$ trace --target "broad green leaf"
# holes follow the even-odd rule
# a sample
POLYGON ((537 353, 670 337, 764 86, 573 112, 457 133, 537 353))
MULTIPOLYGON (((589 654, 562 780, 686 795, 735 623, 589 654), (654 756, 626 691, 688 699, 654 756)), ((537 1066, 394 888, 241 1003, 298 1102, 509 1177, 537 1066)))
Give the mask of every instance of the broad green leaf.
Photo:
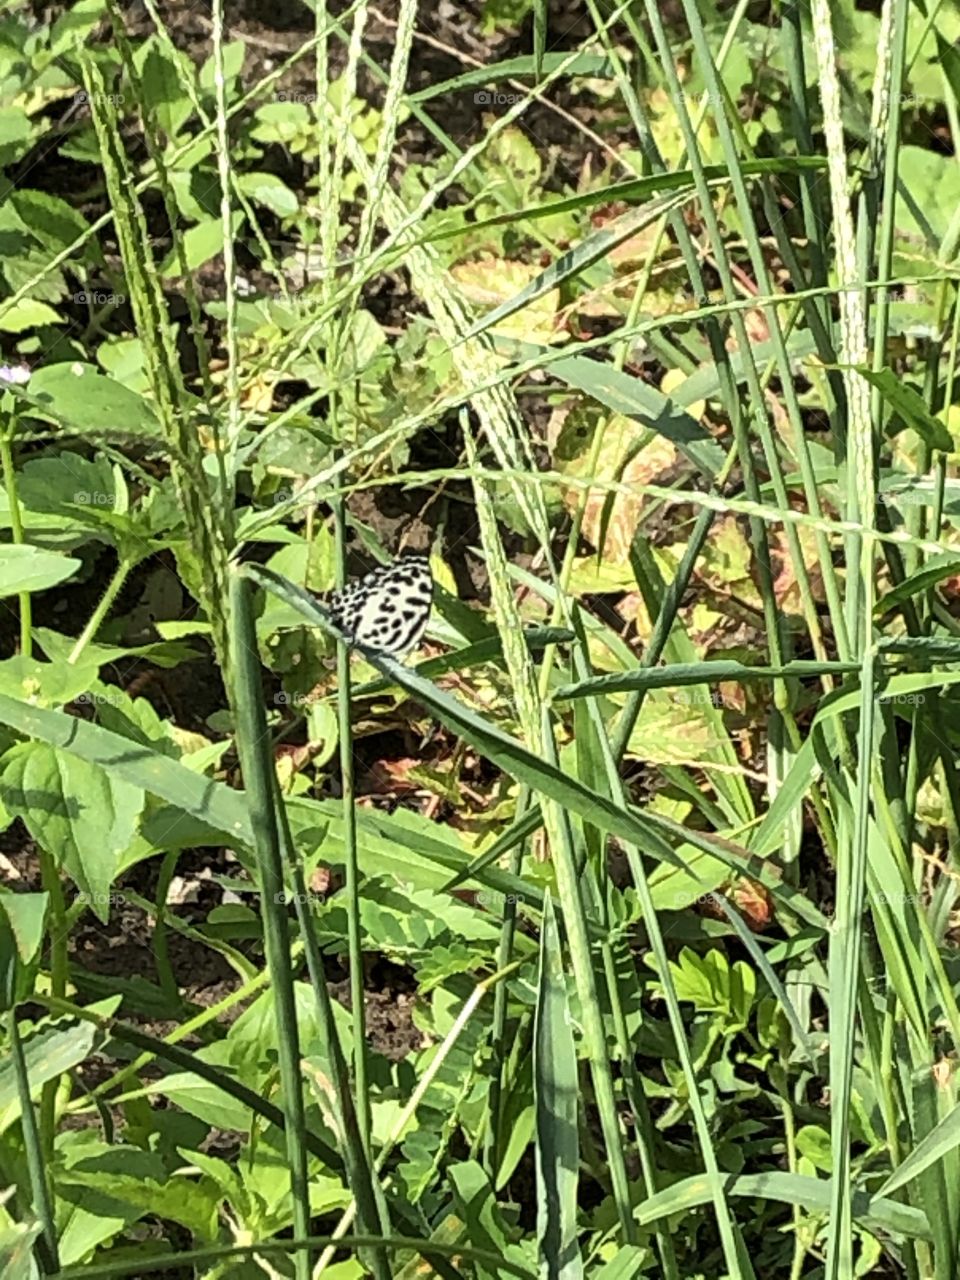
POLYGON ((215 1240, 220 1193, 215 1183, 207 1179, 171 1178, 159 1154, 131 1147, 117 1145, 88 1153, 56 1172, 55 1186, 59 1199, 85 1206, 97 1201, 108 1215, 114 1205, 128 1223, 148 1213, 180 1223, 201 1241, 211 1242, 215 1240))
MULTIPOLYGON (((247 49, 245 40, 234 40, 223 44, 220 52, 225 80, 229 82, 240 74, 244 64, 247 49)), ((212 92, 215 87, 216 61, 213 54, 201 66, 198 79, 199 86, 203 89, 212 92)))
POLYGON ((100 920, 108 919, 109 895, 120 857, 135 835, 137 820, 146 799, 142 790, 96 764, 42 742, 19 743, 5 755, 0 780, 0 797, 9 811, 22 819, 33 837, 71 876, 100 920))
POLYGON ((194 83, 195 72, 192 62, 181 52, 152 39, 138 50, 135 59, 140 75, 139 88, 154 121, 170 139, 175 138, 183 124, 190 116, 193 107, 184 85, 194 83))
MULTIPOLYGON (((88 660, 95 672, 105 665, 123 659, 128 661, 135 658, 142 658, 161 668, 174 668, 184 662, 194 660, 202 656, 199 651, 178 640, 164 640, 157 642, 132 646, 88 644, 83 651, 83 667, 85 671, 88 660)), ((53 663, 63 664, 75 645, 75 638, 41 627, 35 627, 33 634, 37 645, 53 663)))
POLYGON ((52 26, 50 36, 49 57, 55 59, 75 48, 80 43, 89 39, 93 31, 102 20, 105 13, 105 0, 77 0, 58 16, 52 26))
POLYGON ((77 507, 91 507, 113 511, 116 499, 116 479, 110 462, 102 456, 90 459, 70 450, 61 450, 55 455, 29 460, 24 465, 18 481, 18 492, 22 505, 33 512, 63 516, 72 524, 82 521, 83 513, 77 507))
POLYGON ((15 189, 10 193, 9 200, 22 224, 48 246, 60 250, 66 249, 89 230, 89 224, 81 213, 61 198, 35 189, 15 189))
MULTIPOLYGON (((486 1174, 475 1161, 465 1161, 451 1166, 447 1172, 454 1203, 466 1226, 466 1236, 472 1245, 501 1257, 521 1267, 527 1262, 526 1250, 520 1245, 511 1243, 511 1235, 486 1174)), ((487 1268, 477 1267, 477 1274, 484 1277, 491 1274, 487 1268)))
MULTIPOLYGON (((60 712, 46 710, 0 693, 0 721, 26 736, 60 748, 109 771, 110 775, 165 801, 168 805, 147 811, 142 832, 158 848, 186 847, 195 844, 229 844, 243 851, 253 846, 245 797, 224 784, 199 775, 180 762, 161 755, 94 724, 60 712)), ((363 809, 358 814, 361 866, 367 875, 391 875, 399 883, 438 890, 469 861, 465 850, 450 832, 406 810, 391 815, 363 809)), ((288 802, 292 831, 299 848, 324 849, 325 855, 342 856, 342 814, 337 803, 322 804, 300 798, 288 802)), ((519 877, 491 870, 472 878, 502 893, 514 893, 533 906, 540 902, 540 890, 519 877)))
POLYGON ((658 910, 671 911, 683 910, 702 898, 729 878, 729 871, 726 865, 718 859, 689 844, 680 844, 676 850, 677 855, 687 865, 683 868, 665 864, 658 865, 649 876, 649 886, 653 903, 658 910))
POLYGON ((611 1259, 599 1269, 591 1271, 591 1280, 637 1280, 646 1269, 649 1256, 647 1250, 637 1245, 621 1245, 611 1259))
POLYGON ((213 1083, 192 1073, 182 1072, 167 1075, 151 1089, 174 1102, 185 1111, 216 1128, 244 1133, 248 1132, 254 1119, 253 1113, 240 1102, 213 1083))
POLYGON ((44 367, 35 372, 28 384, 13 389, 18 398, 33 406, 68 430, 93 438, 127 437, 161 439, 162 435, 156 416, 147 401, 125 386, 98 372, 94 366, 78 362, 65 362, 44 367))
POLYGON ((43 662, 19 654, 0 662, 0 692, 42 706, 61 706, 77 699, 97 677, 97 665, 84 653, 84 661, 69 666, 65 661, 43 662))
POLYGON ((41 1230, 40 1222, 26 1223, 16 1223, 0 1231, 0 1276, 5 1280, 39 1280, 40 1274, 34 1255, 33 1245, 41 1230))
POLYGON ((36 956, 43 941, 45 916, 49 897, 47 892, 21 893, 0 892, 0 911, 5 914, 11 928, 20 960, 27 964, 36 956))
MULTIPOLYGON (((224 239, 222 221, 218 218, 209 218, 182 232, 182 238, 187 268, 191 272, 195 272, 223 251, 224 239)), ((159 269, 162 278, 169 279, 181 274, 180 256, 172 250, 159 269)), ((231 216, 232 235, 236 239, 245 216, 242 210, 234 210, 231 216)))
MULTIPOLYGON (((89 1021, 65 1017, 44 1022, 24 1039, 24 1055, 32 1098, 37 1098, 43 1085, 76 1066, 88 1057, 102 1038, 94 1025, 89 1021)), ((0 1133, 4 1132, 20 1115, 20 1102, 12 1059, 8 1054, 0 1061, 0 1133)))
POLYGON ((74 558, 28 545, 0 545, 0 598, 9 597, 19 594, 46 590, 72 577, 81 566, 81 562, 74 558))
POLYGON ((239 189, 253 201, 262 205, 281 218, 294 217, 298 211, 299 203, 296 194, 279 178, 271 174, 255 172, 249 172, 240 176, 238 183, 239 189))
MULTIPOLYGON (((36 299, 22 298, 17 302, 0 310, 0 331, 18 334, 37 327, 63 323, 61 315, 46 303, 36 299)), ((2 141, 0 141, 0 152, 2 152, 2 141)))

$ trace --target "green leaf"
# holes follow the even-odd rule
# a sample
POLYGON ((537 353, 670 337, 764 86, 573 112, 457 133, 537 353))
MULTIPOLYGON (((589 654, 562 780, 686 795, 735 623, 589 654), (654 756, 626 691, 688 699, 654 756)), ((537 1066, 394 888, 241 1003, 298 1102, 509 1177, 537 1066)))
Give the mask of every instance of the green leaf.
MULTIPOLYGON (((67 1017, 42 1023, 24 1042, 24 1054, 32 1098, 38 1098, 42 1085, 83 1062, 94 1050, 101 1038, 92 1022, 67 1017)), ((0 1062, 0 1133, 4 1132, 20 1116, 20 1102, 12 1059, 8 1054, 0 1062)))
POLYGON ((90 459, 70 450, 62 450, 55 455, 30 460, 25 463, 18 481, 18 495, 23 506, 33 512, 64 516, 73 525, 82 520, 83 513, 76 510, 79 505, 112 510, 116 499, 116 479, 110 462, 102 456, 90 459))
POLYGON ((560 255, 548 268, 511 298, 487 313, 468 330, 465 339, 476 337, 563 283, 585 271, 589 266, 610 254, 617 246, 657 221, 666 214, 682 206, 692 195, 692 189, 657 197, 641 207, 624 214, 608 227, 589 235, 575 247, 560 255))
POLYGON ((61 198, 44 192, 31 189, 21 189, 11 192, 9 199, 21 222, 46 246, 62 250, 67 248, 88 231, 89 225, 83 215, 61 198))
POLYGON ((637 1245, 620 1246, 612 1258, 600 1268, 591 1272, 591 1280, 637 1280, 646 1269, 649 1255, 647 1250, 637 1245))
MULTIPOLYGON (((473 1246, 490 1252, 523 1267, 527 1260, 524 1249, 510 1242, 510 1233, 488 1179, 481 1166, 472 1160, 450 1166, 447 1172, 454 1203, 465 1224, 467 1238, 473 1246)), ((478 1265, 476 1275, 485 1277, 494 1274, 478 1265)))
POLYGON ((46 892, 26 893, 0 892, 0 912, 5 913, 13 934, 20 960, 28 964, 37 954, 43 940, 45 915, 49 897, 46 892))
POLYGON ((154 1091, 174 1101, 180 1108, 215 1128, 245 1133, 249 1131, 254 1118, 253 1113, 244 1105, 213 1083, 192 1073, 180 1072, 165 1076, 159 1083, 152 1087, 154 1091))
POLYGON ((919 570, 907 577, 879 599, 875 606, 875 614, 879 616, 913 596, 934 586, 939 582, 960 572, 960 554, 952 552, 944 552, 928 558, 919 570))
POLYGON ((185 90, 185 84, 192 84, 195 78, 194 66, 184 54, 152 40, 138 51, 135 59, 140 73, 140 90, 155 121, 170 139, 174 139, 192 111, 190 98, 185 90))
POLYGON ((944 424, 931 413, 920 394, 906 383, 890 368, 875 371, 866 366, 856 366, 862 377, 881 393, 882 397, 902 420, 904 424, 917 432, 929 448, 949 453, 954 449, 952 438, 944 424))
POLYGON ((2 545, 0 549, 0 599, 26 592, 44 591, 72 577, 81 566, 81 562, 74 558, 28 545, 2 545))
POLYGON ((41 1230, 39 1221, 28 1224, 14 1224, 8 1228, 0 1231, 0 1276, 5 1280, 39 1280, 40 1274, 33 1252, 33 1245, 41 1230))
MULTIPOLYGON (((223 43, 221 51, 224 78, 228 83, 239 75, 242 70, 246 54, 246 43, 242 39, 223 43)), ((203 64, 200 70, 198 81, 201 88, 211 93, 215 88, 216 60, 212 54, 203 64)))
POLYGON ((832 1172, 832 1157, 830 1136, 826 1129, 818 1125, 803 1125, 797 1131, 795 1140, 798 1151, 817 1169, 828 1174, 832 1172))
POLYGON ((56 1190, 60 1199, 86 1206, 99 1202, 105 1213, 131 1222, 149 1213, 181 1224, 201 1241, 213 1242, 216 1234, 217 1213, 220 1195, 216 1185, 207 1179, 171 1178, 158 1154, 126 1146, 116 1146, 89 1153, 56 1173, 56 1190))
MULTIPOLYGON (((181 233, 188 272, 195 272, 222 252, 224 245, 223 225, 219 217, 207 219, 181 233)), ((166 279, 177 277, 181 272, 180 256, 172 249, 160 268, 160 275, 166 279)), ((245 216, 241 210, 235 209, 231 216, 232 237, 236 239, 245 216)))
MULTIPOLYGON (((758 1198, 789 1206, 799 1206, 812 1213, 825 1215, 830 1211, 831 1180, 783 1172, 772 1171, 756 1175, 724 1176, 724 1190, 728 1197, 758 1198)), ((922 1210, 885 1198, 870 1198, 862 1191, 853 1191, 853 1217, 868 1230, 930 1239, 930 1227, 926 1215, 922 1210)), ((639 1226, 647 1226, 674 1214, 685 1213, 710 1201, 714 1195, 709 1180, 703 1173, 682 1180, 644 1200, 634 1213, 639 1226)))
POLYGON ((877 1198, 890 1196, 917 1177, 960 1144, 960 1105, 956 1105, 906 1156, 894 1172, 882 1185, 876 1193, 877 1198))
POLYGON ((21 654, 0 662, 0 692, 42 706, 60 706, 73 701, 86 690, 97 675, 97 664, 85 654, 83 663, 68 665, 65 661, 41 662, 21 654))
MULTIPOLYGON (((0 167, 7 167, 25 155, 33 144, 34 127, 22 106, 6 106, 0 109, 0 167)), ((0 317, 0 329, 4 328, 3 319, 0 317)))
POLYGON ((408 96, 409 102, 423 102, 468 87, 502 82, 508 79, 551 73, 566 61, 570 61, 565 73, 570 76, 588 76, 592 78, 603 78, 612 75, 612 63, 605 55, 593 53, 581 53, 572 59, 569 52, 553 53, 543 53, 539 72, 532 56, 523 56, 484 65, 474 70, 467 71, 457 77, 433 84, 408 96))
POLYGON ((539 975, 534 1038, 534 1086, 536 1106, 537 1234, 540 1280, 580 1280, 584 1273, 577 1237, 577 1197, 579 1166, 578 1113, 579 1092, 577 1059, 556 916, 549 893, 545 900, 542 925, 539 975))
POLYGON ((42 742, 20 743, 5 755, 0 776, 0 796, 11 813, 22 818, 34 838, 69 872, 99 919, 108 919, 109 891, 117 870, 120 856, 133 839, 145 798, 143 791, 96 764, 42 742))
POLYGON ((63 323, 61 315, 46 303, 35 299, 22 298, 14 304, 0 311, 0 332, 19 334, 33 328, 63 323))
POLYGON ((296 195, 282 180, 271 174, 254 172, 242 174, 238 181, 239 189, 253 201, 262 205, 282 219, 295 216, 299 208, 299 203, 296 195))
MULTIPOLYGON (((0 721, 23 734, 103 767, 109 774, 168 802, 145 814, 142 834, 158 848, 228 843, 242 851, 253 847, 245 795, 95 724, 0 694, 0 721)), ((404 811, 391 815, 363 809, 358 814, 361 869, 368 875, 391 875, 399 883, 438 890, 467 863, 467 852, 451 832, 445 832, 418 815, 404 811)), ((342 816, 338 803, 323 804, 299 798, 287 802, 292 831, 299 846, 318 850, 322 843, 326 857, 342 858, 342 816)), ((488 870, 474 879, 500 892, 518 894, 533 905, 540 901, 540 890, 520 878, 488 870)))
POLYGON ((152 408, 143 398, 125 386, 98 372, 94 366, 79 362, 65 362, 42 368, 34 373, 29 383, 12 389, 16 395, 65 428, 95 439, 108 437, 162 438, 160 427, 152 408))
POLYGON ((858 673, 862 665, 855 662, 823 662, 799 660, 777 667, 757 665, 753 666, 734 661, 719 660, 694 663, 677 663, 663 666, 642 668, 595 677, 562 686, 553 693, 557 701, 619 692, 682 687, 726 681, 748 682, 756 680, 790 677, 799 678, 815 678, 825 673, 858 673))
POLYGON ((671 441, 707 476, 715 476, 724 464, 724 452, 697 420, 690 415, 673 400, 651 385, 606 363, 581 356, 569 356, 550 361, 548 368, 551 374, 617 412, 640 422, 651 430, 671 441))

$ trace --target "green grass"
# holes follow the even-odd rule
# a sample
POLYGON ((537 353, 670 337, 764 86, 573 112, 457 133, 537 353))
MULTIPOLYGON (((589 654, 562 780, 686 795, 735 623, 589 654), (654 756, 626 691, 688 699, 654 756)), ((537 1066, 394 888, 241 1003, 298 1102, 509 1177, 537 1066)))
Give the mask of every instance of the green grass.
POLYGON ((34 28, 13 2, 2 29, 6 238, 0 312, 7 361, 29 360, 32 377, 0 393, 0 582, 6 611, 0 665, 0 826, 36 859, 0 889, 0 991, 9 1053, 0 1084, 0 1259, 12 1275, 379 1276, 706 1277, 835 1280, 861 1275, 953 1280, 960 1262, 958 867, 956 538, 957 118, 957 7, 747 6, 582 5, 577 43, 545 3, 485 4, 482 65, 420 6, 308 8, 289 58, 241 45, 219 0, 202 54, 146 0, 151 35, 128 36, 121 5, 103 0, 34 28), (348 647, 314 599, 347 579, 351 544, 372 564, 398 552, 369 513, 371 496, 421 516, 438 582, 427 655, 404 662, 348 647), (395 1064, 371 1040, 364 998, 370 956, 406 970, 422 1045, 395 1064), (85 927, 111 928, 121 896, 149 925, 142 972, 87 973, 74 948, 85 927), (172 938, 226 962, 237 986, 207 1009, 192 1000, 172 964, 172 938), (222 699, 193 720, 129 682, 141 670, 183 688, 195 663, 222 699), (209 850, 224 903, 184 918, 167 898, 209 850), (77 180, 52 194, 31 167, 48 146, 77 180), (370 804, 369 742, 391 781, 388 805, 370 804), (466 602, 453 587, 480 561, 483 599, 466 602), (336 957, 348 973, 349 1011, 327 989, 336 957), (80 1070, 94 1052, 107 1064, 95 1086, 80 1070))

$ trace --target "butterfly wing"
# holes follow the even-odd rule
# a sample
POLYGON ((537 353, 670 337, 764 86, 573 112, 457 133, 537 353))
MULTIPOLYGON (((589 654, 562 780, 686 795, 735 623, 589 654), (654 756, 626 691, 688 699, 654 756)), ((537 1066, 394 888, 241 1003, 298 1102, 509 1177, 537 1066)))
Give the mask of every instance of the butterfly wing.
POLYGON ((329 605, 332 620, 357 643, 382 653, 400 655, 410 651, 419 644, 428 623, 432 604, 433 582, 427 557, 411 556, 374 570, 358 582, 348 585, 331 597, 329 605))

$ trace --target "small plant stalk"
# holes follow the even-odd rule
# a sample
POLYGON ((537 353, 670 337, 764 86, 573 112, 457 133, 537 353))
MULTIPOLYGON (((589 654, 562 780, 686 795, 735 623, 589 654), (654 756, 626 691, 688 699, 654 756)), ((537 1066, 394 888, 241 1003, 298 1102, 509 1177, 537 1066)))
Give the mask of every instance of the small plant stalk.
MULTIPOLYGON (((14 545, 25 545, 23 526, 12 453, 12 440, 15 420, 12 414, 4 414, 0 420, 0 464, 2 468, 10 515, 12 541, 14 545)), ((20 634, 20 653, 29 658, 32 653, 32 624, 30 592, 20 592, 18 598, 20 634)))

